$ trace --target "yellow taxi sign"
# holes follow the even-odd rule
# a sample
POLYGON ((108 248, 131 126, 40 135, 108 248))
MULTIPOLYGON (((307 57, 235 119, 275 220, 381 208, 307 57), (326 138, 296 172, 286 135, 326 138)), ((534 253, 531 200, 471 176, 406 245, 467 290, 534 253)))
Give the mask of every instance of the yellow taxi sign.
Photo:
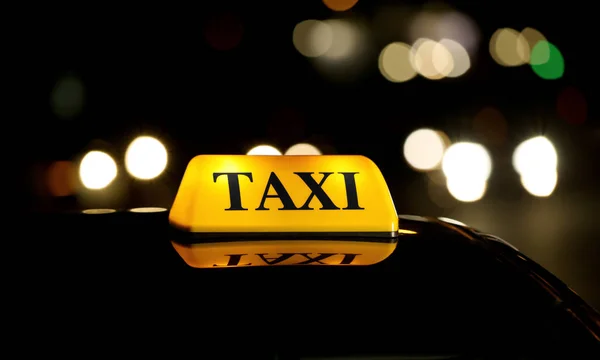
MULTIPOLYGON (((230 252, 236 249, 246 253, 261 254, 259 248, 279 249, 279 253, 300 253, 309 243, 329 254, 342 254, 346 249, 363 245, 370 249, 377 243, 387 245, 369 263, 377 262, 388 256, 398 234, 398 217, 386 183, 378 167, 368 158, 361 156, 258 156, 236 155, 200 155, 191 160, 186 170, 169 216, 170 224, 178 231, 173 244, 188 264, 197 267, 213 266, 225 260, 211 257, 217 252, 230 252), (202 252, 201 260, 196 256, 184 256, 181 252, 191 252, 202 252)), ((334 262, 345 262, 332 255, 328 259, 334 262)), ((278 264, 291 264, 292 256, 278 264)))

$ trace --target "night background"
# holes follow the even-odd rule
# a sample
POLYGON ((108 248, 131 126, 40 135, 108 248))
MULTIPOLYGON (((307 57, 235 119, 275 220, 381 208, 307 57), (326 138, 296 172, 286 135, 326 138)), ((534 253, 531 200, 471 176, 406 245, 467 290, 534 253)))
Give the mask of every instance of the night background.
MULTIPOLYGON (((399 1, 303 1, 289 2, 228 2, 220 7, 201 3, 180 7, 97 8, 86 11, 56 9, 29 19, 36 31, 22 47, 27 71, 22 74, 19 90, 25 100, 14 127, 23 158, 19 184, 25 195, 18 200, 19 210, 58 213, 98 208, 119 210, 141 207, 170 207, 188 161, 197 154, 244 154, 257 145, 271 145, 283 153, 295 143, 309 143, 325 154, 362 154, 378 164, 388 183, 399 214, 449 217, 505 239, 563 280, 593 306, 600 309, 599 219, 600 125, 597 117, 596 64, 593 11, 571 2, 486 2, 426 3, 399 1), (435 169, 420 169, 408 161, 405 144, 411 132, 424 128, 438 131, 445 147, 462 142, 482 144, 490 155, 491 169, 485 193, 475 201, 461 201, 449 192, 439 161, 435 169), (553 143, 558 158, 556 187, 537 197, 525 188, 513 164, 513 154, 519 143, 541 135, 553 143), (124 158, 129 145, 138 135, 157 138, 168 151, 168 164, 158 177, 145 181, 128 174, 124 158), (86 189, 79 167, 84 155, 91 150, 102 151, 114 159, 118 170, 115 179, 102 189, 86 189)), ((422 155, 439 145, 431 136, 416 142, 417 153, 422 155)), ((463 160, 461 169, 476 168, 475 160, 463 160)), ((527 163, 533 167, 545 162, 541 157, 527 163)))

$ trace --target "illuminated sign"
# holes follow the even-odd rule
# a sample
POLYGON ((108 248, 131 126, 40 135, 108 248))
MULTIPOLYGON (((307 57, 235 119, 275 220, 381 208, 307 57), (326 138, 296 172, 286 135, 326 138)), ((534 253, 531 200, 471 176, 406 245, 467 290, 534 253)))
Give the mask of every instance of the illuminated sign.
POLYGON ((191 160, 186 170, 169 216, 170 223, 175 230, 173 243, 178 252, 189 265, 196 267, 210 267, 236 264, 240 266, 311 264, 346 265, 366 265, 382 261, 393 251, 398 234, 398 218, 386 183, 380 171, 372 161, 362 156, 256 156, 234 155, 200 155, 191 160), (319 262, 310 260, 320 256, 319 262), (239 256, 239 261, 231 260, 239 256))
POLYGON ((212 243, 203 243, 186 245, 173 241, 173 245, 179 254, 188 265, 198 268, 217 267, 262 266, 289 265, 369 265, 377 263, 388 257, 395 250, 396 242, 389 240, 385 242, 336 241, 320 240, 282 240, 212 243))

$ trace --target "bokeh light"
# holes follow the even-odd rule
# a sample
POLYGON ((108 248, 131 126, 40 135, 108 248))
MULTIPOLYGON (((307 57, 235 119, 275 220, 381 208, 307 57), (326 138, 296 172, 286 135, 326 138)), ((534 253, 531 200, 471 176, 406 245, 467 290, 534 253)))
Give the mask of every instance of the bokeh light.
POLYGON ((311 59, 311 63, 318 72, 329 80, 337 82, 352 82, 367 75, 367 70, 372 60, 373 50, 373 44, 370 40, 370 27, 358 17, 344 17, 321 21, 313 20, 304 21, 296 25, 293 34, 293 44, 300 54, 311 59))
POLYGON ((155 138, 147 136, 142 136, 135 139, 129 146, 126 152, 125 159, 125 165, 127 170, 130 175, 138 179, 145 180, 153 179, 159 176, 166 168, 168 161, 168 154, 166 148, 160 141, 155 138))
POLYGON ((457 200, 464 202, 474 202, 480 200, 485 194, 487 187, 487 181, 481 181, 475 178, 469 178, 471 177, 453 177, 447 178, 447 188, 450 194, 457 200))
POLYGON ((520 43, 524 40, 527 46, 519 50, 525 51, 519 54, 524 62, 533 65, 539 65, 545 63, 549 60, 549 48, 547 45, 547 41, 545 37, 542 33, 535 29, 530 27, 528 27, 522 30, 519 36, 523 39, 518 39, 518 43, 520 43), (543 40, 543 47, 538 50, 539 52, 533 60, 531 56, 531 51, 543 40))
POLYGON ((517 31, 511 28, 502 28, 495 31, 490 40, 489 50, 492 57, 497 63, 503 66, 510 67, 519 66, 525 64, 528 57, 525 55, 529 53, 529 46, 526 39, 517 31))
POLYGON ((565 65, 563 56, 559 49, 553 44, 546 41, 539 41, 531 52, 531 66, 534 72, 541 78, 545 80, 553 80, 561 78, 563 76, 565 69, 565 65), (547 60, 543 62, 546 58, 547 60))
POLYGON ((378 63, 380 72, 386 79, 392 82, 405 82, 415 77, 417 73, 411 62, 411 46, 401 42, 393 42, 385 47, 380 54, 378 63))
POLYGON ((485 147, 481 144, 466 142, 460 142, 452 145, 445 152, 442 162, 442 169, 447 180, 447 186, 448 190, 453 197, 462 202, 473 202, 482 198, 486 192, 488 180, 492 170, 492 164, 491 157, 485 147))
POLYGON ((452 59, 452 63, 453 67, 445 77, 454 78, 461 76, 467 72, 471 68, 471 63, 469 55, 466 49, 459 42, 449 39, 443 39, 438 42, 443 48, 447 49, 452 59))
POLYGON ((474 55, 477 51, 479 47, 480 36, 480 32, 474 20, 466 14, 456 11, 448 11, 443 13, 440 17, 436 27, 438 34, 438 38, 445 38, 460 44, 469 54, 474 55))
POLYGON ((76 167, 69 161, 56 161, 49 166, 47 173, 47 184, 49 192, 52 196, 61 197, 73 195, 76 189, 76 181, 77 175, 76 167))
POLYGON ((282 155, 282 153, 276 148, 272 146, 268 145, 260 145, 253 148, 247 152, 247 155, 282 155))
POLYGON ((360 31, 356 25, 351 21, 339 19, 332 19, 326 21, 332 32, 333 40, 330 48, 322 56, 329 59, 343 59, 348 58, 356 52, 359 44, 359 40, 361 36, 360 31))
POLYGON ((299 143, 292 146, 288 149, 286 150, 285 155, 320 155, 322 154, 320 150, 315 146, 307 143, 299 143))
POLYGON ((537 197, 547 197, 551 195, 554 191, 557 184, 558 175, 556 170, 549 170, 542 172, 528 172, 521 176, 521 183, 527 192, 537 197))
POLYGON ((356 54, 360 47, 360 42, 362 37, 361 30, 356 23, 347 19, 330 19, 325 21, 313 20, 306 20, 299 23, 295 26, 292 36, 292 40, 295 47, 299 53, 306 57, 313 58, 317 58, 321 57, 330 60, 335 60, 348 59, 356 54))
POLYGON ((546 197, 552 194, 556 186, 558 178, 557 170, 558 160, 556 149, 550 140, 543 136, 537 136, 521 143, 514 151, 512 161, 516 172, 520 174, 522 186, 531 194, 540 197, 546 197))
POLYGON ((460 142, 452 145, 447 149, 444 155, 442 165, 442 170, 447 178, 473 178, 479 181, 487 181, 491 173, 492 167, 491 157, 486 149, 481 144, 465 142, 460 142))
POLYGON ((413 44, 412 51, 413 56, 411 57, 413 66, 418 73, 429 80, 438 80, 448 76, 454 70, 454 60, 449 50, 441 43, 428 39, 419 39, 413 44))
POLYGON ((93 190, 99 190, 107 187, 117 176, 117 165, 113 158, 105 152, 97 151, 90 151, 81 160, 79 168, 79 176, 82 183, 85 188, 93 190))
POLYGON ((443 138, 437 131, 430 129, 420 129, 411 133, 405 141, 403 149, 405 158, 408 163, 413 169, 421 171, 428 171, 437 168, 440 164, 444 155, 446 144, 443 138))
POLYGON ((522 174, 533 171, 545 171, 549 169, 554 170, 557 168, 558 160, 556 150, 550 140, 543 136, 537 136, 521 143, 515 150, 513 154, 513 165, 518 174, 522 174))
POLYGON ((444 7, 436 10, 432 9, 423 11, 419 13, 410 20, 409 25, 409 30, 412 42, 420 38, 429 38, 438 41, 445 38, 461 44, 471 56, 476 54, 479 46, 480 36, 480 32, 474 20, 464 13, 444 7))
POLYGON ((350 9, 355 6, 358 1, 359 0, 323 0, 324 5, 331 10, 340 12, 342 11, 346 11, 350 9))
POLYGON ((293 44, 299 53, 306 57, 318 57, 323 55, 331 48, 333 41, 333 30, 327 23, 317 20, 305 20, 296 25, 293 32, 293 44))
POLYGON ((52 110, 60 119, 69 119, 79 115, 83 108, 85 97, 83 82, 76 76, 67 76, 60 79, 56 84, 51 94, 50 103, 52 110))

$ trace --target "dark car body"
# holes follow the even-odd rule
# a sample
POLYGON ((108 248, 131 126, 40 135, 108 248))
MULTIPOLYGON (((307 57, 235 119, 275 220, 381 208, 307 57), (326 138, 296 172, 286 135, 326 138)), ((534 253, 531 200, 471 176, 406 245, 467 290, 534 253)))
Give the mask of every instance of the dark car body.
MULTIPOLYGON (((400 216, 400 228, 415 231, 414 235, 402 235, 393 254, 383 262, 370 266, 274 266, 198 269, 187 267, 170 245, 167 213, 139 214, 117 212, 103 215, 39 215, 32 220, 31 239, 22 249, 21 273, 29 276, 26 305, 32 303, 20 315, 28 325, 21 329, 35 343, 48 343, 44 351, 81 355, 107 351, 112 354, 155 354, 161 349, 164 358, 177 358, 182 352, 200 358, 246 357, 257 358, 377 358, 412 359, 418 354, 457 358, 497 359, 599 358, 600 320, 598 314, 564 283, 506 242, 468 227, 434 218, 400 216)), ((41 348, 32 347, 26 351, 35 352, 41 348)))

